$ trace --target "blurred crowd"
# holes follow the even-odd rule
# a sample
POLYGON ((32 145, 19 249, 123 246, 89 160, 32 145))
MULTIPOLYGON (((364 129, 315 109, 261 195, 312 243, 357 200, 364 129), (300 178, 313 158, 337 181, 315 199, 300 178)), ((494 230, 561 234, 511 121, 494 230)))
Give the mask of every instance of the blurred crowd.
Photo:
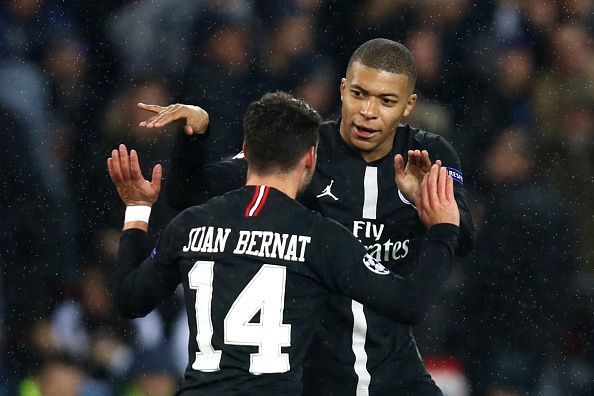
MULTIPOLYGON (((108 277, 117 247, 124 209, 107 175, 106 157, 120 141, 137 150, 146 172, 160 161, 167 172, 172 138, 177 128, 142 129, 137 124, 150 115, 137 107, 137 102, 167 104, 178 102, 200 105, 211 114, 210 161, 237 154, 242 142, 241 117, 248 104, 270 90, 286 90, 308 101, 327 119, 340 117, 339 84, 352 51, 369 38, 386 37, 405 43, 415 57, 418 75, 416 108, 405 122, 445 136, 459 152, 477 229, 476 252, 456 265, 443 297, 416 330, 420 351, 446 395, 593 395, 594 391, 594 56, 593 45, 594 7, 593 0, 364 0, 289 0, 162 0, 75 2, 40 0, 0 1, 0 201, 0 395, 172 395, 187 361, 187 330, 180 296, 174 296, 149 316, 134 321, 124 320, 115 312, 109 294, 108 277)), ((153 238, 176 213, 160 200, 151 217, 153 238)))

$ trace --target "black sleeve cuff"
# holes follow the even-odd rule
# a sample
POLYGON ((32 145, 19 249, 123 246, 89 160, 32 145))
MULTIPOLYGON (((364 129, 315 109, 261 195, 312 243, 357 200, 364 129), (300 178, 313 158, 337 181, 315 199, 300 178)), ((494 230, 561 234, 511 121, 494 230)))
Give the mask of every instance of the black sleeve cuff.
POLYGON ((137 228, 130 228, 124 231, 123 230, 121 238, 125 237, 134 239, 139 238, 143 238, 147 236, 147 232, 141 229, 137 228))
POLYGON ((120 239, 120 245, 123 245, 129 252, 133 254, 135 258, 143 259, 146 254, 147 254, 148 246, 147 232, 143 230, 136 228, 131 228, 123 231, 120 239))
POLYGON ((201 134, 195 133, 191 135, 187 135, 185 131, 184 127, 178 127, 177 135, 178 141, 189 141, 191 142, 196 141, 200 141, 204 140, 209 137, 210 133, 210 125, 208 125, 205 131, 201 134))
POLYGON ((425 237, 428 242, 434 241, 441 242, 447 245, 453 252, 457 245, 459 237, 459 227, 455 225, 447 223, 441 223, 433 226, 429 229, 425 237))

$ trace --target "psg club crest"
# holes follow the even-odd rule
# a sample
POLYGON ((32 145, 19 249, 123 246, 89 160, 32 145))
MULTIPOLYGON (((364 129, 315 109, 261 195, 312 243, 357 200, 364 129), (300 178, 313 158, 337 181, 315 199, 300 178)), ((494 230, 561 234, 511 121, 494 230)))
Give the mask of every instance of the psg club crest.
POLYGON ((363 262, 366 267, 373 272, 382 275, 386 275, 390 273, 390 271, 383 266, 380 262, 368 254, 366 254, 363 259, 363 262))

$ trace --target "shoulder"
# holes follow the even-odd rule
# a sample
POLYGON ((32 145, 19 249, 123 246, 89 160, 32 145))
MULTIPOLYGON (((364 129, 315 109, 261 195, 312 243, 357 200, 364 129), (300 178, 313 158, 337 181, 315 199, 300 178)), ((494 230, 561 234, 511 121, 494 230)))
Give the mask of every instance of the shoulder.
POLYGON ((408 149, 415 149, 426 150, 429 152, 431 159, 441 159, 442 161, 446 161, 445 165, 450 166, 459 166, 459 157, 455 149, 449 141, 440 135, 410 126, 409 124, 399 125, 398 132, 399 133, 403 132, 408 134, 408 149))
POLYGON ((399 132, 401 128, 408 131, 410 138, 410 142, 417 148, 437 148, 442 147, 447 148, 453 150, 453 148, 449 141, 443 137, 437 134, 417 128, 413 127, 408 124, 399 126, 399 132))
POLYGON ((330 242, 334 245, 338 241, 357 241, 353 234, 346 227, 334 220, 323 216, 319 213, 315 211, 310 211, 310 215, 312 216, 313 224, 317 235, 322 235, 324 240, 330 242))
POLYGON ((357 238, 346 227, 332 219, 327 218, 320 215, 316 217, 316 223, 314 235, 315 250, 321 259, 325 261, 326 265, 341 267, 361 259, 367 254, 367 250, 357 238))
POLYGON ((211 166, 211 167, 215 166, 228 169, 227 170, 235 171, 241 173, 246 173, 248 165, 243 150, 238 153, 230 158, 225 159, 214 163, 207 164, 207 166, 211 166))
POLYGON ((164 232, 164 235, 173 234, 183 233, 188 227, 188 225, 193 223, 196 218, 200 216, 201 211, 199 206, 193 206, 183 210, 176 216, 175 216, 167 226, 164 232))
POLYGON ((320 136, 330 134, 335 134, 338 130, 338 124, 339 120, 327 120, 321 124, 319 129, 320 135, 320 136))
POLYGON ((344 144, 340 135, 339 124, 340 120, 333 120, 322 123, 319 129, 318 159, 318 163, 323 162, 331 162, 336 152, 340 152, 340 147, 344 144))
POLYGON ((230 209, 238 207, 238 203, 244 195, 241 193, 241 189, 229 191, 219 196, 212 197, 207 201, 199 205, 188 208, 186 215, 191 216, 195 219, 199 218, 205 222, 214 217, 224 215, 228 215, 230 209))
POLYGON ((340 138, 339 128, 338 124, 338 120, 332 120, 330 121, 326 121, 322 123, 319 129, 319 137, 321 146, 329 145, 333 145, 335 141, 340 138))
POLYGON ((215 214, 223 209, 227 206, 230 199, 227 195, 231 193, 224 194, 226 195, 214 197, 199 205, 189 207, 181 212, 174 218, 170 224, 175 228, 184 228, 185 225, 190 224, 204 224, 208 223, 210 219, 217 215, 215 214))

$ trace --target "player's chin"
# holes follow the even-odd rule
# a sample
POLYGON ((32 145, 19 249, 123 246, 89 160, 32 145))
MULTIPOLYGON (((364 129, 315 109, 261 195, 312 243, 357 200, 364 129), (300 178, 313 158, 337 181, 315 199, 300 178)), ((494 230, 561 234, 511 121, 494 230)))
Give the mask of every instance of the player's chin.
POLYGON ((379 143, 373 139, 364 139, 356 137, 352 140, 352 142, 356 149, 365 152, 374 151, 379 145, 379 143))

